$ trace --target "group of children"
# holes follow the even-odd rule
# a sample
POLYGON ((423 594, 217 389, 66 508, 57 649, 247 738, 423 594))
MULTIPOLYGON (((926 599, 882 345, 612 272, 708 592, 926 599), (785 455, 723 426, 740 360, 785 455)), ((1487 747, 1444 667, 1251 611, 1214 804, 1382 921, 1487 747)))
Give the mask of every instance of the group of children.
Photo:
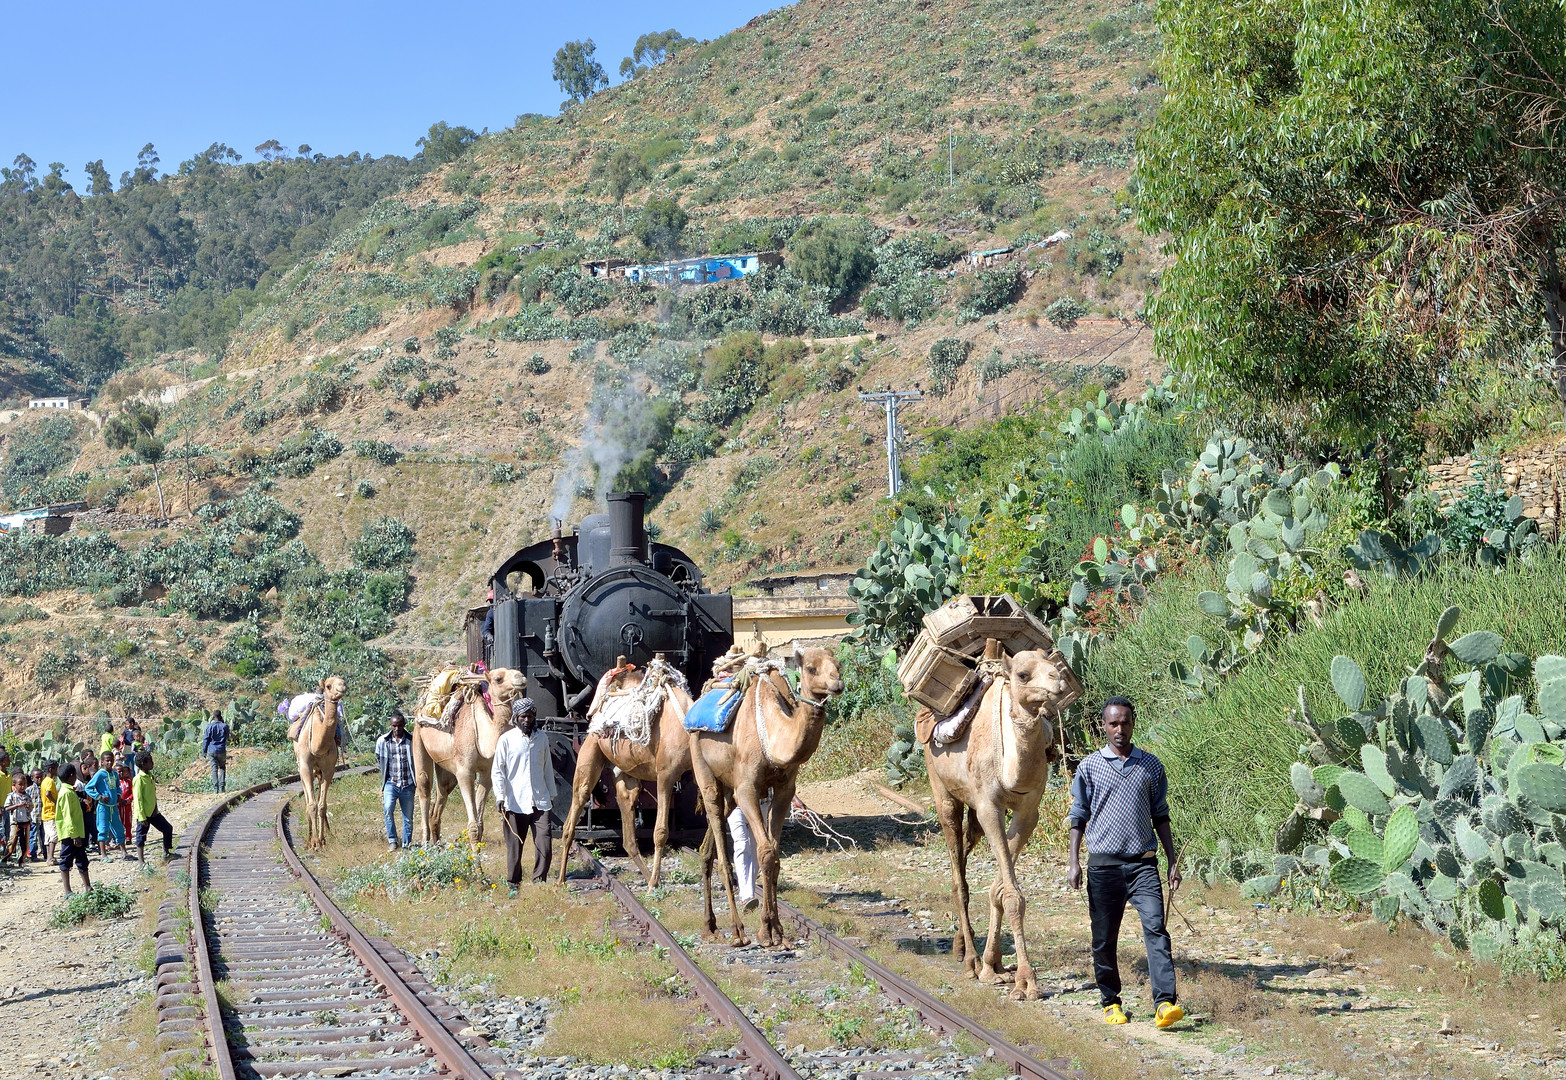
MULTIPOLYGON (((144 861, 146 835, 152 827, 161 832, 165 858, 172 854, 173 828, 157 808, 153 755, 128 731, 117 759, 112 734, 106 732, 100 754, 85 751, 80 764, 51 761, 30 775, 21 771, 11 773, 11 789, 4 802, 4 815, 8 823, 0 865, 6 865, 14 854, 18 867, 26 870, 29 860, 59 865, 67 895, 72 892, 70 870, 73 865, 79 870, 85 889, 91 887, 88 871, 88 850, 95 845, 100 858, 107 858, 115 846, 126 860, 144 861), (132 836, 137 854, 130 855, 126 840, 132 836)), ((0 751, 0 768, 9 764, 0 751)))

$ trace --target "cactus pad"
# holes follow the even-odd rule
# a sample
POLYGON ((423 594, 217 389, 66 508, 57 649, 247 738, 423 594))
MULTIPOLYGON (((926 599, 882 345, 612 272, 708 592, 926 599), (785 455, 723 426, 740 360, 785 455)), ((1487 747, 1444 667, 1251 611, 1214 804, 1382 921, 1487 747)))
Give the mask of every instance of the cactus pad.
POLYGON ((1505 918, 1505 910, 1502 891, 1497 882, 1492 879, 1487 879, 1480 883, 1478 891, 1478 899, 1481 911, 1489 918, 1498 922, 1505 918))
POLYGON ((1383 868, 1390 872, 1403 865, 1412 854, 1419 839, 1419 824, 1414 809, 1404 805, 1393 812, 1384 830, 1382 860, 1383 868))
POLYGON ((1529 904, 1543 918, 1557 921, 1566 915, 1566 895, 1559 880, 1551 881, 1542 879, 1531 882, 1529 893, 1529 904))
POLYGON ((1448 637, 1455 628, 1461 613, 1460 607, 1454 605, 1444 610, 1438 620, 1435 637, 1442 640, 1448 637))
POLYGON ((1336 784, 1347 803, 1368 815, 1386 815, 1391 811, 1386 797, 1374 782, 1363 773, 1346 769, 1338 779, 1336 784))
POLYGON ((1508 802, 1503 802, 1495 807, 1492 818, 1494 831, 1500 836, 1505 837, 1522 832, 1525 827, 1526 823, 1520 811, 1512 804, 1508 802))
POLYGON ((1458 846, 1465 858, 1470 861, 1477 861, 1489 857, 1490 851, 1489 844, 1482 834, 1475 830, 1465 821, 1459 820, 1456 829, 1456 838, 1458 846))
POLYGON ((1290 775, 1292 784, 1300 800, 1308 807, 1314 808, 1322 806, 1326 795, 1323 787, 1316 782, 1309 767, 1299 762, 1291 764, 1290 775))
POLYGON ((1366 743, 1367 737, 1361 724, 1354 718, 1350 716, 1344 716, 1337 719, 1334 726, 1339 740, 1352 751, 1366 743))
POLYGON ((1445 724, 1435 717, 1426 714, 1419 716, 1414 720, 1417 746, 1430 758, 1444 765, 1450 765, 1454 759, 1450 738, 1445 724))
POLYGON ((1455 878, 1442 874, 1436 874, 1425 884, 1426 892, 1431 899, 1440 902, 1449 902, 1454 901, 1458 893, 1458 882, 1455 878))
POLYGON ((1475 958, 1481 960, 1494 960, 1499 954, 1501 950, 1501 942, 1491 933, 1484 931, 1476 931, 1472 936, 1470 943, 1470 951, 1475 958))
POLYGON ((1455 758, 1442 780, 1438 794, 1439 799, 1449 799, 1456 795, 1464 794, 1474 787, 1478 777, 1477 760, 1470 754, 1465 754, 1455 758))
POLYGON ((1503 641, 1500 635, 1487 631, 1474 631, 1449 643, 1448 647, 1453 656, 1460 662, 1471 666, 1478 667, 1488 663, 1499 654, 1503 641))
POLYGON ((1366 693, 1366 681, 1362 670, 1354 660, 1346 656, 1338 655, 1331 661, 1330 676, 1334 689, 1349 710, 1358 712, 1363 706, 1366 693))
POLYGON ((1541 713, 1555 723, 1566 725, 1566 677, 1559 677, 1541 684, 1538 694, 1538 706, 1541 713))
POLYGON ((1522 794, 1549 811, 1566 812, 1566 770, 1557 765, 1540 762, 1523 765, 1517 776, 1518 785, 1522 794))
POLYGON ((1434 863, 1441 874, 1451 878, 1459 878, 1462 872, 1460 861, 1451 848, 1444 846, 1436 849, 1434 863))
POLYGON ((1387 754, 1371 743, 1367 743, 1359 749, 1364 772, 1384 795, 1390 797, 1396 792, 1396 783, 1388 769, 1387 754))
POLYGON ((1349 834, 1345 842, 1354 857, 1379 864, 1383 863, 1384 851, 1384 845, 1381 838, 1368 831, 1354 831, 1349 834))
POLYGON ((1280 852, 1291 852, 1298 848, 1304 837, 1306 828, 1307 818, 1302 814, 1296 811, 1288 816, 1280 826, 1275 836, 1275 842, 1276 850, 1280 852))
POLYGON ((1375 891, 1383 885, 1385 876, 1377 863, 1357 857, 1352 857, 1341 861, 1332 867, 1329 876, 1334 885, 1352 896, 1362 896, 1375 891))
POLYGON ((1322 765, 1312 769, 1312 775, 1318 785, 1324 789, 1334 786, 1338 777, 1345 769, 1340 765, 1322 765))

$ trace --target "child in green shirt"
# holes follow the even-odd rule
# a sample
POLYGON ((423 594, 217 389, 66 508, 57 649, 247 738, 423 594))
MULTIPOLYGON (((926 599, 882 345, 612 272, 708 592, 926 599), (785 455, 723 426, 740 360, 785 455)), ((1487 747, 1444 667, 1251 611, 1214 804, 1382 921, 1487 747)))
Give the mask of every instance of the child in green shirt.
POLYGON ((73 786, 78 778, 75 764, 68 763, 60 769, 61 786, 56 803, 56 830, 59 842, 59 864, 66 894, 71 895, 70 867, 74 864, 79 869, 84 889, 91 889, 88 867, 86 833, 81 804, 73 786))
POLYGON ((132 782, 132 815, 135 821, 135 843, 138 861, 145 862, 144 845, 150 827, 156 827, 162 834, 165 861, 171 857, 173 842, 173 828, 158 809, 153 775, 154 759, 150 751, 142 751, 136 755, 136 774, 132 782))

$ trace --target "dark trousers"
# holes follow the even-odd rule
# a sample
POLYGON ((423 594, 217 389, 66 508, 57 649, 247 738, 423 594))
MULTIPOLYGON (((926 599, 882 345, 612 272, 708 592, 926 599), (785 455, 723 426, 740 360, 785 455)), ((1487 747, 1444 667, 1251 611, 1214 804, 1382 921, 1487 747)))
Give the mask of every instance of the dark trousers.
POLYGON ((150 828, 155 827, 161 832, 164 851, 166 856, 171 852, 173 844, 173 831, 170 824, 160 811, 154 811, 150 817, 136 823, 135 832, 135 845, 139 848, 144 847, 150 828))
POLYGON ((1166 928, 1161 877, 1156 860, 1115 866, 1088 866, 1087 871, 1087 890, 1092 933, 1092 949, 1096 979, 1103 1006, 1120 1003, 1121 979, 1118 965, 1117 942, 1126 906, 1129 901, 1141 918, 1148 960, 1149 974, 1155 1003, 1176 1002, 1176 987, 1170 936, 1166 928))
POLYGON ((213 752, 210 758, 213 792, 218 793, 226 793, 226 752, 213 752))
POLYGON ((542 809, 526 813, 503 811, 503 825, 506 842, 506 879, 512 887, 518 886, 522 878, 522 861, 524 841, 531 831, 534 847, 534 855, 531 879, 534 883, 547 880, 552 858, 552 843, 550 810, 542 809))

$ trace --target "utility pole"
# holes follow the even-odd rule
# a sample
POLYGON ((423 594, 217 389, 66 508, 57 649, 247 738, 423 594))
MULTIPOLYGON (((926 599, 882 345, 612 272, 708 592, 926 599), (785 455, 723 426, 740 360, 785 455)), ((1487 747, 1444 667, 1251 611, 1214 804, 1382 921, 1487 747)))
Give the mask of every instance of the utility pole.
POLYGON ((897 419, 899 407, 904 403, 922 401, 922 393, 917 390, 909 391, 859 392, 860 401, 878 404, 883 407, 886 418, 886 444, 889 496, 894 497, 901 491, 901 479, 897 447, 901 435, 897 419))
POLYGON ((953 186, 954 180, 954 128, 950 128, 948 146, 949 154, 948 187, 953 186))

